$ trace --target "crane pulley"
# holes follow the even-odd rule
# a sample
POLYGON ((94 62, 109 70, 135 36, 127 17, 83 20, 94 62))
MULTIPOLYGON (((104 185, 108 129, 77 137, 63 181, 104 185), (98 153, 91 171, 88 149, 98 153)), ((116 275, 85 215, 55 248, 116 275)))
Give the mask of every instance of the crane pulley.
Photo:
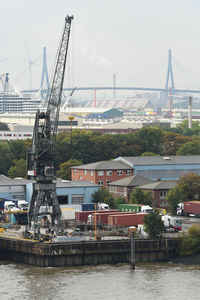
POLYGON ((35 232, 37 231, 40 226, 39 221, 39 216, 50 215, 50 226, 52 230, 60 230, 61 226, 61 212, 56 192, 56 184, 53 180, 55 179, 55 172, 53 164, 53 158, 55 142, 57 131, 63 86, 68 49, 71 25, 74 16, 67 16, 65 19, 65 24, 60 44, 58 50, 56 64, 53 78, 49 95, 47 108, 45 112, 38 110, 36 114, 33 136, 32 145, 28 152, 27 162, 28 170, 28 178, 36 181, 33 185, 33 192, 28 213, 28 222, 29 228, 33 228, 35 232))

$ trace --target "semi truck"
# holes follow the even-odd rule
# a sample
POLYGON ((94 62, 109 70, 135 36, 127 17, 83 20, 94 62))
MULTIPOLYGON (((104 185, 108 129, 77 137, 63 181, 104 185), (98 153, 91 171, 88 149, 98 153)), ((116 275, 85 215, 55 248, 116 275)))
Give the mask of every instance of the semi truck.
POLYGON ((170 215, 165 215, 161 217, 164 224, 165 230, 168 231, 177 232, 182 230, 182 221, 176 218, 177 217, 168 216, 170 215))
POLYGON ((28 211, 29 203, 27 201, 23 200, 19 200, 17 203, 17 207, 18 207, 20 211, 28 211))
POLYGON ((18 211, 19 209, 17 207, 17 201, 16 199, 6 198, 0 198, 0 210, 3 211, 18 211))
POLYGON ((200 201, 185 201, 187 202, 180 203, 178 204, 177 211, 177 215, 184 216, 195 215, 193 216, 200 217, 200 201))

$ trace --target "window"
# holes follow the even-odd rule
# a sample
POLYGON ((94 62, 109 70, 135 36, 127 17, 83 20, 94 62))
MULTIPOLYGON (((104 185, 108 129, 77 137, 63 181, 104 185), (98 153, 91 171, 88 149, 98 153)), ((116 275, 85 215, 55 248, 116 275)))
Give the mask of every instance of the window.
POLYGON ((93 175, 93 171, 91 169, 90 174, 92 177, 93 175))
POLYGON ((59 204, 68 204, 68 195, 64 195, 66 196, 58 196, 58 200, 59 204))
POLYGON ((82 179, 82 176, 80 174, 79 179, 82 179))
POLYGON ((106 180, 106 182, 107 184, 113 182, 110 180, 106 180))
POLYGON ((104 176, 104 171, 98 171, 98 176, 104 176))
POLYGON ((106 175, 108 176, 112 176, 112 171, 108 170, 107 172, 106 170, 106 175))
POLYGON ((110 186, 110 192, 117 192, 117 190, 116 186, 110 186))
POLYGON ((87 175, 87 170, 84 170, 84 175, 87 175))
POLYGON ((103 186, 104 185, 104 181, 98 181, 98 185, 103 186))
POLYGON ((160 198, 163 199, 164 199, 167 193, 166 191, 160 191, 160 198))
POLYGON ((24 200, 25 198, 25 194, 23 193, 19 193, 17 194, 12 194, 12 198, 15 199, 20 200, 24 200))
POLYGON ((126 175, 131 175, 131 170, 126 170, 126 175))
POLYGON ((80 195, 82 194, 78 195, 72 195, 72 204, 82 204, 84 201, 84 195, 80 195))
POLYGON ((118 176, 119 176, 123 175, 123 171, 122 170, 118 170, 117 172, 118 176))
POLYGON ((77 174, 77 169, 74 169, 74 174, 77 174))

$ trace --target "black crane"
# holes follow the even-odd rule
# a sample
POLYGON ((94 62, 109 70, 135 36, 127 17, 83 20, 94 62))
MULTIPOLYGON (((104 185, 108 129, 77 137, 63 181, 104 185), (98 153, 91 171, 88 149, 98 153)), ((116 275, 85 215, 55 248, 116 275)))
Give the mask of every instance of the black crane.
POLYGON ((28 213, 28 223, 29 229, 33 229, 35 233, 40 232, 40 227, 39 216, 50 216, 50 224, 49 228, 53 231, 58 232, 61 228, 62 223, 61 218, 61 211, 56 193, 55 172, 53 160, 55 141, 57 132, 59 113, 65 72, 71 25, 74 16, 66 16, 64 29, 58 50, 56 64, 50 92, 48 99, 47 108, 45 112, 38 110, 36 114, 35 121, 32 145, 28 152, 27 158, 28 176, 29 179, 34 179, 36 183, 33 183, 33 192, 28 213))

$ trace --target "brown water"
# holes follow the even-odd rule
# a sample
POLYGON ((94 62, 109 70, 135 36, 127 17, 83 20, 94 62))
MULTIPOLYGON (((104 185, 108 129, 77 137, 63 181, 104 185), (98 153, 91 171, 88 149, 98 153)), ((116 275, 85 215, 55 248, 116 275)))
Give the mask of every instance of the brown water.
POLYGON ((0 261, 0 268, 1 284, 0 295, 0 299, 37 299, 74 299, 88 300, 97 299, 112 299, 157 300, 161 299, 180 300, 193 300, 200 299, 200 267, 177 265, 169 263, 165 264, 137 264, 135 271, 131 270, 128 264, 92 266, 56 268, 43 268, 0 261))

